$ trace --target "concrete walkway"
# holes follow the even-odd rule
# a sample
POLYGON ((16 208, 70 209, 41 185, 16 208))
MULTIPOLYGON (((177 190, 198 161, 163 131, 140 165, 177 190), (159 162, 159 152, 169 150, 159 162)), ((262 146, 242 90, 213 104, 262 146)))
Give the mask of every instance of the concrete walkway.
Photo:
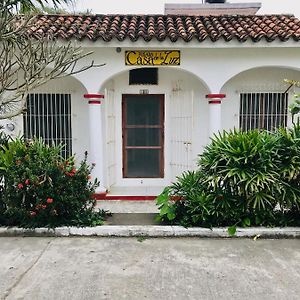
POLYGON ((299 299, 300 291, 300 240, 247 240, 243 239, 225 240, 182 238, 165 239, 119 238, 0 238, 0 299, 10 300, 23 299, 53 299, 58 300, 107 299, 112 300, 127 299, 132 300, 151 299, 155 300, 208 299, 252 299, 273 299, 299 299))

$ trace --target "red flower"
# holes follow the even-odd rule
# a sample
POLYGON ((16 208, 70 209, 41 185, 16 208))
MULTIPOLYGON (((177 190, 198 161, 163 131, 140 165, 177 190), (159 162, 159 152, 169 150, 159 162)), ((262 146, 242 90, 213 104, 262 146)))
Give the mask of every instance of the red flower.
POLYGON ((87 178, 89 180, 91 180, 92 176, 91 178, 91 175, 88 175, 87 178))
POLYGON ((30 214, 32 217, 36 216, 37 213, 35 211, 31 211, 30 214))
POLYGON ((54 200, 51 198, 47 198, 46 202, 49 204, 53 203, 54 200))
POLYGON ((24 187, 22 183, 20 183, 17 185, 18 189, 22 189, 24 187))
POLYGON ((73 172, 67 172, 64 174, 71 177, 75 175, 73 172))
POLYGON ((41 205, 42 209, 46 209, 48 207, 45 205, 41 205))
POLYGON ((30 184, 30 180, 28 179, 26 179, 25 182, 26 185, 29 185, 30 184))

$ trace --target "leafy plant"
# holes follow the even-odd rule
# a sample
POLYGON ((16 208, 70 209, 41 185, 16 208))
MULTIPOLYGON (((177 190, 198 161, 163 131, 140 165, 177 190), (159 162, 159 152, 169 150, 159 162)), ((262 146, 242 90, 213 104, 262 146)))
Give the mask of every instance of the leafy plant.
POLYGON ((182 174, 182 176, 177 178, 178 180, 169 187, 165 188, 163 192, 158 196, 157 200, 157 204, 160 210, 159 219, 165 221, 171 221, 176 222, 180 215, 185 215, 188 208, 188 202, 193 200, 193 196, 197 195, 202 192, 199 190, 200 184, 199 186, 200 177, 198 173, 189 171, 182 174))
POLYGON ((91 168, 86 164, 86 159, 76 168, 73 156, 66 160, 61 157, 60 152, 60 147, 54 147, 46 145, 40 140, 35 140, 31 142, 24 142, 21 138, 14 141, 9 142, 7 146, 2 146, 2 152, 0 152, 0 168, 4 173, 4 180, 3 184, 2 198, 4 205, 3 212, 2 223, 6 225, 16 225, 26 227, 31 227, 46 226, 50 227, 63 225, 90 226, 101 224, 103 219, 103 212, 94 212, 95 199, 92 198, 98 183, 97 181, 91 182, 90 177, 91 168))
POLYGON ((277 133, 278 137, 278 143, 276 144, 276 148, 277 154, 280 159, 278 165, 280 177, 281 180, 283 193, 281 198, 278 198, 278 203, 282 208, 291 209, 295 209, 299 211, 300 207, 300 125, 299 121, 291 128, 279 129, 277 133))
MULTIPOLYGON (((3 199, 4 178, 4 170, 0 168, 0 225, 1 223, 1 219, 3 219, 3 215, 5 208, 4 202, 3 199)), ((2 151, 2 146, 7 146, 10 141, 12 140, 10 136, 4 132, 3 127, 4 126, 0 126, 0 151, 2 151)))
POLYGON ((206 227, 221 226, 229 226, 228 230, 229 234, 234 234, 237 226, 247 227, 252 226, 273 226, 300 225, 300 156, 300 124, 290 129, 281 129, 273 133, 264 131, 254 130, 246 132, 235 130, 221 133, 215 136, 199 157, 199 170, 192 172, 185 172, 157 198, 157 203, 160 209, 160 221, 187 226, 202 226, 206 227))
POLYGON ((291 99, 292 103, 289 105, 289 109, 292 116, 292 121, 294 125, 294 119, 295 115, 299 114, 300 110, 300 94, 294 94, 293 98, 291 99))
POLYGON ((229 208, 233 205, 238 209, 235 199, 228 197, 222 192, 218 191, 214 192, 208 189, 208 186, 204 183, 205 177, 202 172, 193 172, 189 171, 182 174, 182 176, 177 178, 177 182, 166 188, 160 196, 156 199, 160 210, 159 220, 185 226, 200 226, 209 227, 217 225, 220 226, 226 224, 226 220, 230 218, 235 218, 233 214, 237 214, 229 208))
POLYGON ((204 153, 200 156, 199 165, 201 170, 206 176, 205 182, 213 191, 219 189, 235 197, 239 197, 244 203, 245 209, 259 210, 269 208, 273 209, 276 205, 276 201, 275 197, 281 190, 277 167, 279 159, 276 153, 276 144, 278 140, 277 136, 271 133, 264 131, 254 130, 246 132, 234 130, 227 132, 225 131, 214 138, 211 144, 206 147, 204 153))

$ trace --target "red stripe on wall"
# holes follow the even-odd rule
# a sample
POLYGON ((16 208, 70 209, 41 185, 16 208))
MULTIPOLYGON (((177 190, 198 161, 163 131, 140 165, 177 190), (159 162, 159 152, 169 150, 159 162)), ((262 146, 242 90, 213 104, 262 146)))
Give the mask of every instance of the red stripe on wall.
POLYGON ((92 104, 101 104, 101 101, 97 100, 91 100, 87 103, 92 104))
POLYGON ((94 198, 97 200, 115 200, 132 201, 145 201, 154 200, 158 197, 156 196, 136 196, 124 195, 120 196, 116 195, 98 194, 94 194, 94 198))
POLYGON ((226 94, 208 94, 207 93, 206 98, 213 99, 222 99, 226 97, 226 94))
POLYGON ((209 100, 209 104, 221 104, 221 100, 211 100, 210 102, 209 100))
POLYGON ((84 94, 84 98, 89 99, 100 99, 100 98, 104 99, 104 95, 100 94, 84 94))

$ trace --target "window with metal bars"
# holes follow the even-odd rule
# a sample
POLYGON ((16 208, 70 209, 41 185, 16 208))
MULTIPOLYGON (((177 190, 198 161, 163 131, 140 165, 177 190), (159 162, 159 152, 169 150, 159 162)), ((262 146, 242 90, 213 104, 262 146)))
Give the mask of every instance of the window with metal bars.
POLYGON ((23 117, 24 127, 24 137, 27 141, 33 138, 42 138, 46 144, 53 145, 57 145, 62 144, 63 148, 61 154, 65 159, 71 155, 72 155, 72 139, 71 116, 71 94, 45 94, 39 93, 37 94, 29 94, 27 98, 27 110, 23 117))
POLYGON ((245 131, 253 129, 265 129, 272 132, 275 128, 287 126, 288 104, 288 93, 240 93, 240 128, 245 131))

